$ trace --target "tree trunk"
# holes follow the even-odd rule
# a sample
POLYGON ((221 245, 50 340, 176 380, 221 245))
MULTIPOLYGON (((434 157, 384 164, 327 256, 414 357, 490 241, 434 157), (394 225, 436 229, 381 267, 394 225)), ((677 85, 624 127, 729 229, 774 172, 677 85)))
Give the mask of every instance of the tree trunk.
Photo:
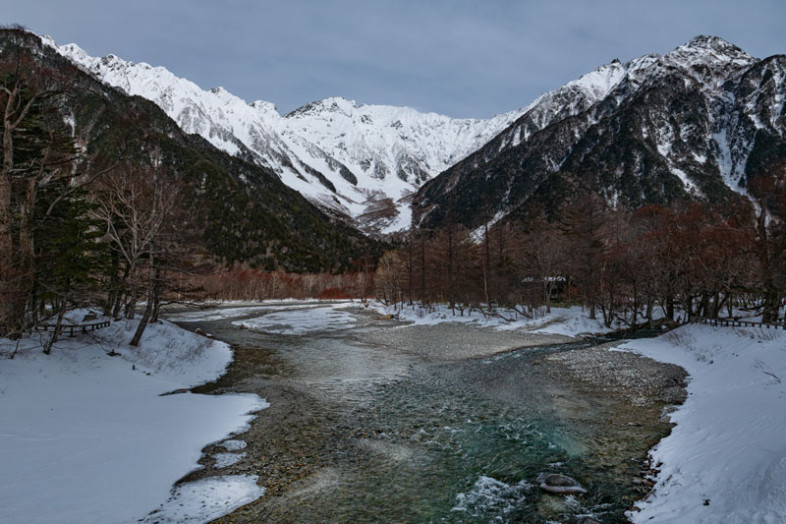
MULTIPOLYGON (((148 294, 146 307, 143 316, 129 345, 138 346, 142 336, 147 326, 154 308, 156 289, 156 269, 155 262, 156 233, 153 229, 149 243, 148 278, 148 294)), ((157 177, 157 166, 154 166, 153 177, 153 204, 151 212, 151 225, 156 223, 159 192, 157 177)))
POLYGON ((14 330, 15 317, 14 312, 15 305, 13 300, 14 288, 13 260, 12 256, 13 252, 11 202, 11 182, 3 173, 0 177, 0 336, 6 335, 14 330))
POLYGON ((489 314, 492 310, 492 302, 489 289, 491 276, 490 265, 490 246, 488 224, 487 222, 484 227, 484 262, 483 266, 484 292, 489 314))
POLYGON ((454 247, 453 228, 452 223, 448 230, 447 235, 448 258, 447 262, 448 266, 448 284, 449 306, 454 317, 455 315, 455 294, 454 255, 453 249, 454 247))
POLYGON ((666 301, 666 312, 665 310, 666 317, 669 321, 673 321, 675 313, 674 300, 673 296, 670 293, 666 298, 665 303, 666 301))
POLYGON ((425 244, 425 236, 421 231, 420 240, 421 240, 420 244, 420 259, 421 265, 419 298, 422 304, 425 300, 426 295, 425 291, 426 269, 425 244))
POLYGON ((768 286, 764 292, 764 308, 762 316, 762 323, 777 323, 780 304, 780 293, 772 286, 768 286))
POLYGON ((125 306, 125 315, 126 319, 133 319, 136 312, 136 305, 138 297, 137 284, 137 272, 135 263, 132 263, 129 268, 130 278, 130 285, 128 293, 128 299, 125 306))
POLYGON ((45 343, 43 353, 49 355, 51 352, 52 348, 54 344, 58 339, 62 331, 62 324, 65 312, 66 312, 66 300, 61 298, 58 302, 58 314, 56 323, 51 336, 47 342, 45 343))
POLYGON ((413 303, 413 290, 414 282, 413 284, 414 272, 413 262, 414 257, 413 248, 414 250, 413 241, 413 230, 414 229, 410 228, 408 243, 408 288, 408 304, 411 306, 413 303))
POLYGON ((28 305, 32 308, 32 287, 35 277, 35 263, 33 223, 34 206, 37 195, 38 184, 36 178, 31 178, 27 183, 24 202, 20 209, 19 216, 20 222, 19 226, 18 259, 17 265, 20 277, 20 304, 24 312, 28 309, 28 305))
POLYGON ((139 344, 142 336, 148 324, 153 309, 152 298, 148 300, 148 301, 142 317, 140 321, 133 337, 130 343, 131 346, 137 347, 139 344))
POLYGON ((160 274, 160 269, 156 267, 155 272, 155 279, 153 305, 152 316, 150 322, 154 323, 158 322, 161 300, 162 278, 160 274))
POLYGON ((546 313, 551 313, 551 297, 552 285, 547 276, 544 285, 544 301, 546 308, 546 313))

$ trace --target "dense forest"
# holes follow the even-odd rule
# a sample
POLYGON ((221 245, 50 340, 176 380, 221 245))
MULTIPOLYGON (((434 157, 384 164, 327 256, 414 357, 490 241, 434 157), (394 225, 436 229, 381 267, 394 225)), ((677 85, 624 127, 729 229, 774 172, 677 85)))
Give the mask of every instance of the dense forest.
POLYGON ((781 299, 786 295, 786 189, 783 178, 761 177, 750 184, 753 201, 742 198, 720 206, 694 203, 675 208, 652 204, 633 210, 610 209, 598 196, 585 197, 563 210, 560 220, 548 220, 540 215, 471 232, 460 226, 411 232, 404 247, 387 253, 380 259, 376 284, 379 297, 389 302, 448 302, 452 308, 479 307, 492 311, 496 304, 519 309, 526 316, 534 306, 550 307, 552 300, 585 305, 592 316, 602 317, 606 325, 640 326, 661 317, 670 322, 695 317, 732 316, 734 308, 743 306, 762 314, 765 322, 776 322, 781 299))

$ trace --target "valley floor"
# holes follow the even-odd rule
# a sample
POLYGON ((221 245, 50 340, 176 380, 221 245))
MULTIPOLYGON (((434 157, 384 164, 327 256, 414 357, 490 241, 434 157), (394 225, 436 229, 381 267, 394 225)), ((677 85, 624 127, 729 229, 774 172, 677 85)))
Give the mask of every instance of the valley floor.
MULTIPOLYGON (((202 448, 210 442, 225 442, 227 451, 237 451, 244 444, 231 436, 244 430, 252 414, 268 405, 255 395, 159 395, 209 381, 223 373, 232 356, 228 346, 181 330, 170 323, 150 326, 139 350, 123 345, 133 335, 133 323, 119 321, 89 337, 64 338, 48 357, 41 353, 40 340, 32 336, 18 343, 0 339, 0 514, 9 522, 131 522, 142 520, 163 522, 205 522, 265 494, 253 476, 220 477, 172 488, 175 482, 197 466, 202 448), (120 357, 106 356, 112 350, 122 353, 120 357)), ((608 351, 629 351, 683 367, 690 374, 687 401, 669 416, 676 426, 651 452, 652 462, 660 470, 653 493, 628 515, 634 522, 765 523, 786 521, 786 331, 760 328, 720 328, 690 324, 653 339, 626 341, 608 351)), ((587 319, 581 309, 557 309, 536 319, 515 319, 513 314, 491 317, 475 313, 411 308, 400 312, 376 306, 380 314, 398 314, 400 318, 422 323, 461 321, 501 329, 522 329, 571 335, 602 330, 600 325, 587 319)), ((353 320, 339 302, 308 318, 283 314, 260 321, 254 328, 294 334, 310 328, 303 323, 325 322, 335 327, 353 320)))

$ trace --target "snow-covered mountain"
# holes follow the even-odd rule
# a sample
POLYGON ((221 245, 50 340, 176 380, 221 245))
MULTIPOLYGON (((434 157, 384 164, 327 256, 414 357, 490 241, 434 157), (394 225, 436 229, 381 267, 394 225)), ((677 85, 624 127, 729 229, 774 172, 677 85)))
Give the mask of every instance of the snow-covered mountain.
POLYGON ((783 108, 786 97, 786 56, 780 55, 760 60, 718 37, 700 36, 664 55, 647 55, 623 64, 616 60, 536 100, 518 120, 475 153, 424 185, 414 200, 415 221, 427 227, 438 227, 453 219, 473 228, 509 215, 523 215, 533 206, 545 206, 552 215, 581 194, 599 194, 612 205, 637 206, 648 203, 670 203, 680 200, 718 200, 744 191, 747 180, 786 160, 786 115, 783 108))
POLYGON ((156 103, 187 132, 199 134, 221 149, 271 169, 288 185, 322 207, 348 216, 366 230, 386 233, 404 229, 410 225, 410 196, 424 183, 482 146, 522 114, 522 109, 487 119, 455 119, 432 113, 423 114, 410 108, 360 104, 340 98, 331 98, 309 104, 285 116, 280 115, 273 104, 260 100, 249 104, 220 87, 206 92, 192 82, 176 76, 164 68, 125 61, 113 55, 98 58, 90 56, 75 44, 58 47, 50 42, 59 52, 101 80, 131 95, 139 95, 156 103))

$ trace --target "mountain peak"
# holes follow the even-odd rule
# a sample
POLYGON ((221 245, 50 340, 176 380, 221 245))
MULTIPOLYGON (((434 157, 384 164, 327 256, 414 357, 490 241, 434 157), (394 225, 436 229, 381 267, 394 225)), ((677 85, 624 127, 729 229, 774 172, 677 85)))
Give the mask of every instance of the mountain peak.
POLYGON ((712 35, 698 35, 691 39, 685 46, 689 47, 719 50, 723 50, 731 48, 742 51, 740 48, 720 37, 712 35))
POLYGON ((739 47, 719 37, 710 35, 699 35, 690 40, 689 42, 677 48, 666 56, 684 59, 709 59, 714 61, 731 62, 741 65, 750 65, 757 60, 739 47))
POLYGON ((312 115, 322 113, 341 113, 347 116, 351 115, 360 106, 353 100, 348 100, 342 97, 331 97, 312 102, 298 108, 285 116, 290 117, 308 115, 312 115))
POLYGON ((278 117, 280 117, 278 110, 275 104, 271 102, 263 100, 256 100, 248 105, 253 108, 257 110, 260 114, 267 115, 272 115, 278 117))

